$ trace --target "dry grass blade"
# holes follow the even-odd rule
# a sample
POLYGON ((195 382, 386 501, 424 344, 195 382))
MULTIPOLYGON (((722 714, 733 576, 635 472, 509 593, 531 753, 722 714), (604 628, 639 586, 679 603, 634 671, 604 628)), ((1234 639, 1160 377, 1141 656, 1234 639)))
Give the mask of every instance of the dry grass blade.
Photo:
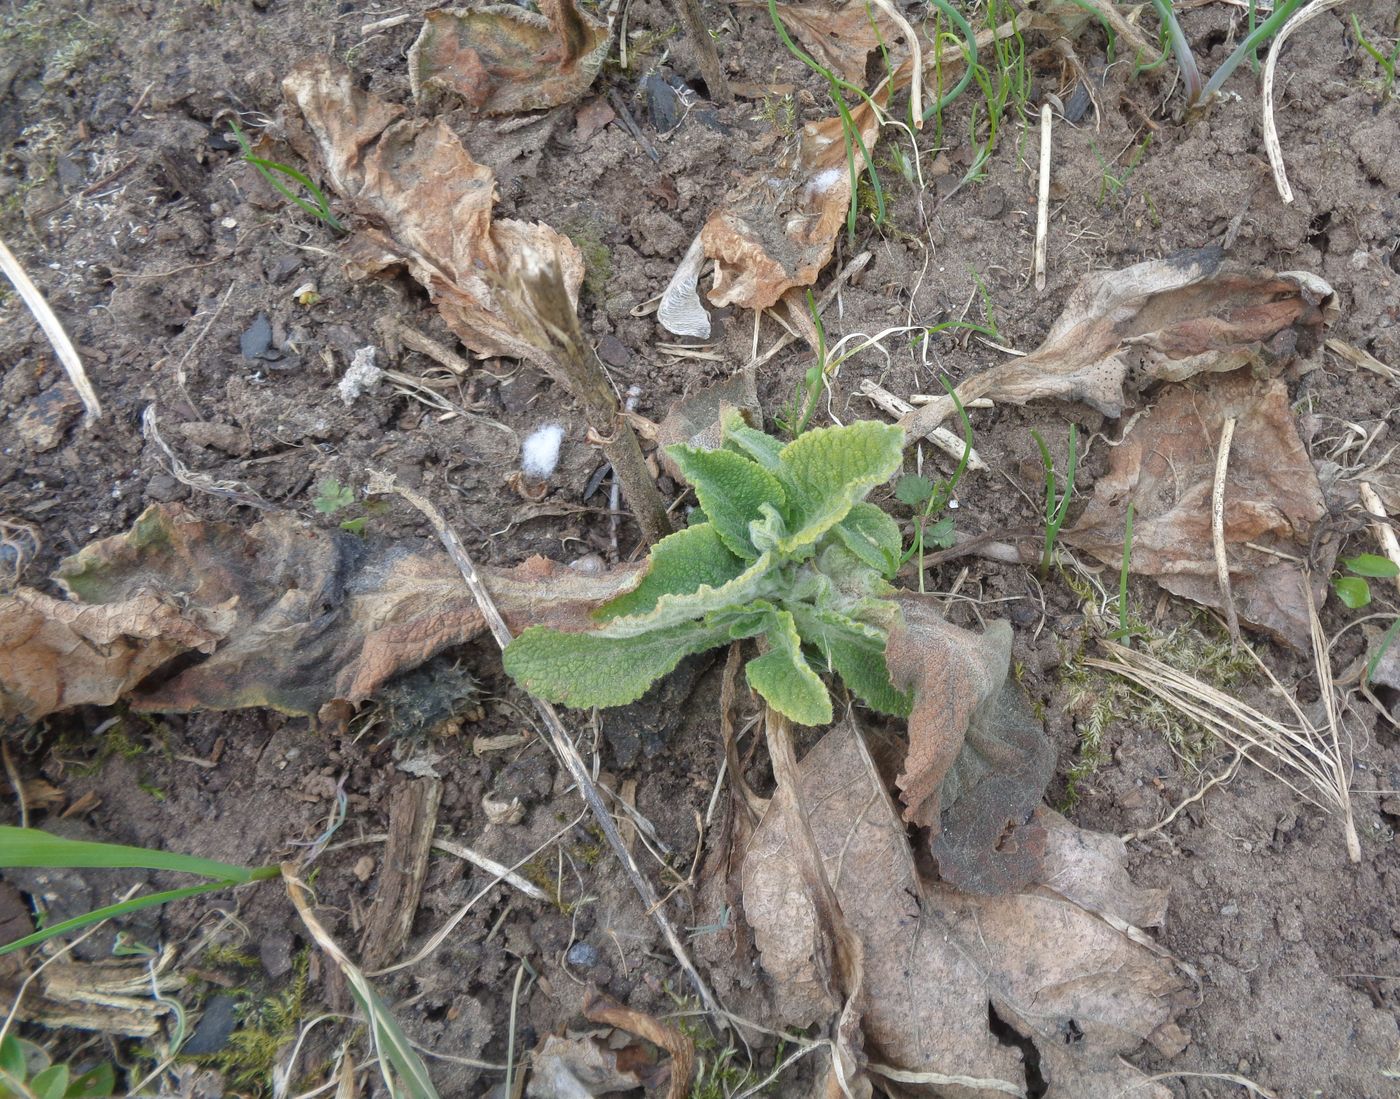
POLYGON ((387 1091, 391 1095, 403 1094, 395 1079, 412 1099, 438 1099, 438 1094, 425 1065, 366 976, 349 958, 329 934, 313 912, 303 884, 296 876, 298 868, 294 863, 283 864, 283 878, 289 898, 307 930, 320 948, 343 974, 358 1004, 365 1013, 387 1091))
POLYGON ((12 283, 49 340, 69 379, 77 391, 85 409, 85 423, 89 426, 102 417, 101 404, 87 377, 81 359, 63 327, 43 296, 6 245, 0 239, 0 268, 12 283))
POLYGON ((1309 718, 1249 646, 1242 646, 1268 678, 1274 692, 1292 714, 1291 721, 1282 721, 1214 687, 1151 656, 1109 641, 1101 642, 1111 659, 1087 658, 1086 665, 1112 672, 1155 696, 1180 713, 1212 730, 1220 739, 1315 806, 1342 815, 1348 856, 1353 863, 1359 861, 1360 851, 1350 800, 1350 758, 1343 740, 1325 642, 1315 608, 1310 601, 1315 663, 1327 721, 1322 725, 1309 718))
POLYGON ((1262 97, 1263 109, 1263 134, 1266 151, 1271 165, 1278 193, 1284 204, 1292 204, 1294 197, 1288 179, 1274 117, 1273 92, 1277 62, 1284 45, 1293 33, 1315 17, 1346 0, 1315 0, 1301 8, 1281 27, 1271 43, 1264 69, 1262 97))

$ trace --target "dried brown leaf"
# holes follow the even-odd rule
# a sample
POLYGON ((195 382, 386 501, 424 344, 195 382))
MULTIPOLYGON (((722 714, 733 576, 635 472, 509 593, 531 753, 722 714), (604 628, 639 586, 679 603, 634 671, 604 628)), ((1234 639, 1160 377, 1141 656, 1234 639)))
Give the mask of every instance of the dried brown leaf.
POLYGON ((331 184, 372 226, 351 239, 346 254, 352 270, 364 276, 402 265, 426 288, 449 327, 474 353, 535 359, 539 349, 500 305, 501 288, 513 281, 524 258, 554 257, 562 271, 570 300, 575 304, 583 275, 582 255, 568 239, 544 224, 492 218, 495 190, 494 172, 473 160, 456 135, 442 120, 400 120, 403 110, 358 89, 348 69, 320 57, 298 65, 282 82, 289 108, 288 135, 293 146, 307 161, 322 165, 331 184))
MULTIPOLYGON (((865 85, 868 56, 883 43, 894 52, 902 54, 896 45, 901 36, 898 27, 866 0, 840 0, 836 4, 777 3, 776 8, 785 26, 816 61, 852 83, 865 85)), ((745 6, 768 8, 761 0, 745 0, 745 6)))
POLYGON ((472 110, 492 116, 554 107, 580 98, 598 74, 608 51, 609 37, 607 24, 581 11, 572 0, 539 0, 539 14, 511 4, 475 4, 426 12, 423 28, 408 54, 410 79, 416 98, 424 87, 437 87, 460 95, 472 110))
POLYGON ((726 408, 734 408, 740 411, 750 423, 760 423, 762 415, 757 395, 755 371, 744 369, 721 381, 701 389, 672 404, 656 431, 657 454, 668 472, 676 479, 683 481, 683 476, 667 454, 667 448, 677 443, 709 450, 717 449, 722 443, 721 418, 726 408))
MULTIPOLYGON (((273 514, 248 529, 194 519, 177 506, 155 506, 144 512, 130 532, 94 543, 60 565, 59 579, 77 601, 67 603, 22 588, 0 605, 0 713, 30 718, 82 703, 109 703, 128 693, 137 709, 175 711, 271 706, 293 714, 313 714, 333 699, 362 703, 394 674, 416 667, 449 646, 464 643, 484 628, 478 606, 447 556, 425 541, 398 542, 315 530, 291 515, 273 514), (197 651, 213 654, 163 681, 136 687, 178 655, 197 651)), ((577 630, 591 626, 590 609, 637 583, 636 568, 589 576, 538 557, 515 568, 481 571, 512 631, 538 622, 577 630)))
POLYGON ((209 606, 206 613, 191 615, 181 609, 176 595, 137 590, 129 597, 96 607, 63 601, 24 587, 0 598, 0 720, 35 720, 55 711, 85 704, 110 705, 175 656, 192 650, 210 653, 233 623, 228 607, 209 606))
MULTIPOLYGON (((1061 535, 1069 543, 1114 566, 1121 563, 1127 505, 1134 504, 1131 571, 1152 577, 1169 591, 1208 606, 1221 607, 1211 529, 1211 497, 1222 421, 1237 419, 1227 470, 1224 531, 1236 609, 1241 622, 1266 631, 1303 651, 1311 644, 1304 573, 1298 561, 1310 558, 1313 527, 1327 512, 1317 475, 1301 440, 1283 381, 1254 379, 1248 370, 1228 375, 1199 378, 1189 385, 1169 388, 1110 454, 1108 472, 1096 482, 1094 496, 1075 527, 1061 535), (1283 557, 1253 548, 1250 544, 1288 555, 1283 557)), ((1321 603, 1336 547, 1319 546, 1314 598, 1321 603)))
POLYGON ((914 707, 909 720, 909 750, 899 782, 906 819, 931 830, 933 851, 943 880, 978 893, 1005 892, 1028 883, 1040 873, 1045 839, 1042 828, 1029 820, 1053 774, 1054 751, 1015 682, 1008 679, 1012 633, 1008 623, 994 623, 980 636, 946 623, 928 601, 908 593, 900 599, 903 622, 892 630, 886 654, 892 681, 899 689, 914 691, 914 707))
MULTIPOLYGON (((1200 373, 1228 372, 1246 365, 1286 362, 1321 345, 1323 325, 1335 309, 1332 289, 1316 277, 1300 273, 1269 275, 1242 271, 1225 263, 1220 249, 1203 249, 1087 276, 1072 294, 1062 314, 1041 346, 1029 355, 1004 363, 967 380, 957 390, 963 402, 981 396, 1019 404, 1043 397, 1081 401, 1112 417, 1124 411, 1125 387, 1139 391, 1155 382, 1184 380, 1200 373)), ((911 434, 922 435, 940 423, 951 412, 951 401, 936 401, 906 416, 901 422, 911 434)))
MULTIPOLYGON (((1170 958, 1119 929, 1130 913, 1155 912, 1159 897, 1138 893, 1121 875, 1120 851, 1048 814, 1044 824, 1058 858, 1054 877, 1030 891, 990 898, 968 895, 943 884, 924 886, 918 878, 902 824, 853 721, 832 729, 801 763, 802 791, 812 831, 845 919, 862 944, 865 989, 863 1027, 873 1075, 891 1069, 885 1088, 895 1095, 979 1099, 1027 1093, 1026 1071, 1019 1054, 989 1030, 989 1010, 1035 1044, 1050 1099, 1096 1099, 1124 1092, 1157 1098, 1166 1094, 1120 1058, 1146 1038, 1175 1049, 1181 1036, 1172 1020, 1189 999, 1187 983, 1170 958), (1088 909, 1070 897, 1087 897, 1088 909)), ((779 1019, 792 1025, 790 987, 813 981, 813 959, 787 946, 815 941, 816 906, 793 899, 805 891, 792 846, 774 838, 785 822, 770 810, 759 828, 745 868, 745 913, 762 948, 762 964, 773 983, 779 1019)))
POLYGON ((634 1091, 644 1084, 638 1065, 625 1064, 627 1050, 613 1051, 588 1037, 566 1038, 550 1035, 532 1055, 532 1071, 525 1093, 528 1099, 567 1099, 634 1091))
MULTIPOLYGON (((715 284, 708 297, 716 305, 734 304, 751 309, 771 308, 789 289, 810 286, 831 257, 837 236, 846 219, 852 184, 840 117, 805 124, 798 149, 784 158, 773 172, 752 177, 726 199, 724 206, 712 213, 701 231, 705 254, 716 261, 715 284)), ((867 150, 872 153, 879 126, 871 104, 863 102, 850 112, 867 150)), ((854 152, 857 169, 864 163, 858 149, 854 152)))

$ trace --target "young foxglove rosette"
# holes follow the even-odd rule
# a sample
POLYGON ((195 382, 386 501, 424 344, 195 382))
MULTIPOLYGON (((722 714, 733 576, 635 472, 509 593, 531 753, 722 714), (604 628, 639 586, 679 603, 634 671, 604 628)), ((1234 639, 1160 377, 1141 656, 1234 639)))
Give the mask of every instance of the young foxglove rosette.
POLYGON ((686 656, 741 639, 760 637, 762 652, 745 666, 748 683, 768 704, 798 724, 817 725, 832 721, 832 703, 821 673, 834 672, 872 709, 899 716, 909 713, 910 697, 892 687, 884 655, 889 629, 899 616, 889 583, 900 563, 900 535, 896 522, 863 497, 899 470, 904 438, 901 428, 872 422, 808 431, 788 445, 747 425, 736 411, 724 418, 722 446, 712 451, 677 444, 666 451, 693 488, 700 504, 689 527, 656 543, 639 586, 595 610, 596 629, 572 633, 541 627, 529 627, 504 650, 505 668, 523 688, 540 697, 574 707, 611 707, 633 702, 686 656))

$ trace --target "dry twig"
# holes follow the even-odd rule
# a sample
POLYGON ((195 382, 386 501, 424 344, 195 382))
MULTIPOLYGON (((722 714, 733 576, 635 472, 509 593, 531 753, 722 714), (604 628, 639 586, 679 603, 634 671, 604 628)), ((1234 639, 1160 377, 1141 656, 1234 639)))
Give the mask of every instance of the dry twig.
POLYGON ((63 327, 43 296, 4 242, 0 239, 0 268, 11 282, 45 334, 85 408, 85 425, 90 426, 103 416, 101 404, 87 376, 80 357, 63 327))
POLYGON ((1212 492, 1212 537, 1218 580, 1227 617, 1227 623, 1232 643, 1236 645, 1240 644, 1240 632, 1238 618, 1233 601, 1225 541, 1224 496, 1229 457, 1236 421, 1235 417, 1228 417, 1222 425, 1212 492))
POLYGON ((1052 141, 1052 109, 1047 103, 1042 105, 1040 113, 1040 148, 1037 217, 1034 251, 1034 283, 1037 291, 1043 291, 1046 284, 1046 257, 1050 195, 1049 191, 1052 141))

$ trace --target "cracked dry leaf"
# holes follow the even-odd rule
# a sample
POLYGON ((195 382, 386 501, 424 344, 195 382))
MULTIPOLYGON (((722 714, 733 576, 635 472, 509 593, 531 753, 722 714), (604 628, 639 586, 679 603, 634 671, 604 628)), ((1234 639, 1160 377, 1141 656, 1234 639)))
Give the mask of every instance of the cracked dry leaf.
MULTIPOLYGON (((1133 887, 1122 870, 1122 848, 1043 810, 1037 815, 1057 860, 1033 889, 1003 896, 978 898, 942 884, 921 885, 900 818, 869 756, 858 728, 848 719, 828 733, 799 765, 811 829, 846 921, 863 946, 864 1034, 870 1072, 892 1096, 976 1099, 1027 1095, 1027 1071, 1019 1051, 991 1033, 988 1011, 1035 1044, 1049 1099, 1106 1099, 1127 1093, 1157 1099, 1170 1095, 1120 1058, 1149 1040, 1169 1055, 1182 1049, 1183 1036, 1173 1019, 1193 1000, 1188 983, 1172 958, 1130 925, 1132 915, 1161 915, 1162 896, 1133 887)), ((816 907, 806 893, 781 821, 770 808, 745 859, 744 909, 772 984, 779 1022, 801 1026, 817 1002, 803 991, 822 979, 815 958, 799 946, 817 941, 816 907)))
MULTIPOLYGON (((1241 623, 1265 630, 1303 652, 1310 646, 1309 615, 1301 561, 1310 559, 1313 527, 1327 512, 1319 480, 1300 437, 1282 380, 1257 381, 1244 369, 1233 374, 1200 378, 1188 385, 1170 388, 1129 430, 1123 443, 1110 451, 1108 472, 1095 483, 1094 496, 1075 527, 1061 534, 1065 541, 1116 567, 1121 563, 1127 505, 1135 506, 1130 568, 1135 573, 1151 577, 1167 590, 1207 606, 1222 608, 1212 542, 1211 500, 1222 422, 1229 416, 1237 420, 1226 472, 1224 531, 1235 605, 1241 623)), ((1337 547, 1331 543, 1319 544, 1313 596, 1320 606, 1337 547)))
POLYGON ((281 85, 289 107, 287 125, 290 144, 308 162, 322 165, 329 182, 371 226, 350 239, 346 262, 362 277, 402 265, 426 288, 446 323, 468 348, 480 355, 536 359, 539 351, 500 304, 500 287, 509 284, 525 258, 556 257, 571 301, 576 304, 584 272, 581 254, 569 239, 544 224, 492 218, 496 179, 491 169, 474 161, 453 131, 441 120, 402 120, 403 110, 357 88, 348 69, 318 57, 295 67, 281 85))
MULTIPOLYGON (((835 242, 847 216, 852 184, 840 117, 804 124, 798 149, 784 157, 772 174, 763 174, 745 181, 706 222, 701 232, 705 255, 716 260, 715 283, 708 296, 718 306, 733 304, 756 310, 772 307, 788 290, 810 286, 833 254, 835 242)), ((875 111, 864 101, 850 112, 867 150, 872 153, 879 128, 875 111)), ((854 153, 857 167, 864 163, 858 149, 854 153)))
MULTIPOLYGON (((313 715, 334 699, 360 704, 392 677, 481 632, 484 622, 454 563, 432 543, 368 538, 311 528, 287 513, 270 515, 250 528, 193 519, 180 507, 155 505, 142 514, 130 532, 93 543, 62 563, 57 577, 76 601, 66 602, 23 590, 10 597, 13 606, 36 608, 38 620, 0 613, 0 637, 16 637, 0 670, 0 696, 8 710, 31 718, 82 702, 110 702, 128 693, 135 709, 170 712, 269 706, 291 714, 313 715), (49 671, 53 654, 65 655, 69 636, 59 631, 81 622, 80 649, 106 644, 120 659, 98 698, 86 679, 73 680, 72 658, 65 659, 57 686, 49 671), (143 688, 137 685, 177 655, 213 651, 207 658, 143 688), (131 608, 141 607, 147 617, 132 619, 131 608)), ((592 608, 636 585, 639 569, 621 569, 594 577, 538 557, 512 569, 480 570, 512 631, 538 622, 566 629, 587 629, 592 608)))
MULTIPOLYGON (((1323 327, 1335 310, 1334 294, 1325 282, 1307 273, 1262 274, 1244 271, 1225 262, 1219 248, 1183 252, 1116 271, 1091 273, 1077 287, 1045 341, 1033 352, 966 379, 956 391, 963 402, 980 397, 1020 404, 1043 397, 1083 402, 1112 418, 1123 412, 1126 386, 1138 392, 1155 382, 1182 381, 1197 374, 1229 372, 1246 365, 1286 362, 1321 345, 1323 327)), ((907 414, 900 423, 913 435, 923 435, 952 413, 952 402, 944 398, 907 414)))
POLYGON ((1030 818, 1054 773, 1055 753, 1017 684, 1009 678, 1012 632, 1009 623, 995 622, 980 636, 945 622, 927 599, 903 592, 899 599, 904 621, 891 631, 886 653, 892 684, 915 695, 909 722, 909 750, 898 781, 907 820, 931 830, 931 848, 944 881, 977 893, 1005 893, 1032 880, 1041 872, 1045 835, 1030 818))
POLYGON ((539 0, 539 14, 510 4, 479 4, 427 11, 421 33, 408 52, 409 77, 416 100, 424 86, 439 88, 458 94, 476 113, 499 115, 549 108, 579 99, 595 79, 605 59, 609 42, 608 24, 581 11, 572 0, 539 0))
MULTIPOLYGON (((840 0, 836 3, 776 3, 776 9, 785 26, 815 60, 853 84, 865 85, 868 56, 882 44, 900 57, 905 52, 896 45, 902 42, 902 35, 898 27, 867 0, 840 0)), ((768 10, 763 0, 743 0, 742 5, 768 10)))
POLYGON ((129 597, 105 605, 89 606, 66 602, 24 587, 0 599, 0 721, 33 721, 47 714, 80 705, 110 705, 173 657, 191 651, 210 653, 232 624, 231 607, 212 605, 194 615, 182 610, 175 596, 137 590, 129 597))

